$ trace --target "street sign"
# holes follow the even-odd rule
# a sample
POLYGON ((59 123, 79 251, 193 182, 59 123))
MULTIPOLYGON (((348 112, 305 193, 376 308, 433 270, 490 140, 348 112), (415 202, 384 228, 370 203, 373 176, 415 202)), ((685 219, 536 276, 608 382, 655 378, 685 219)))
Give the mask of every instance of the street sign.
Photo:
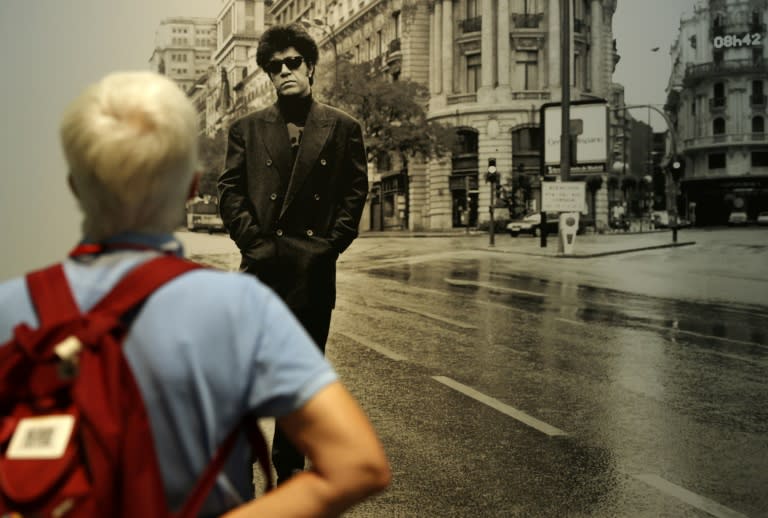
MULTIPOLYGON (((608 158, 608 110, 606 100, 590 100, 588 101, 575 101, 570 104, 570 123, 569 134, 574 141, 575 145, 572 150, 571 162, 573 166, 596 164, 604 166, 608 158)), ((562 109, 560 103, 545 103, 540 109, 543 122, 544 140, 543 144, 544 164, 550 166, 558 166, 561 161, 561 147, 562 109)))
POLYGON ((582 212, 585 207, 585 182, 542 182, 542 210, 546 212, 582 212))

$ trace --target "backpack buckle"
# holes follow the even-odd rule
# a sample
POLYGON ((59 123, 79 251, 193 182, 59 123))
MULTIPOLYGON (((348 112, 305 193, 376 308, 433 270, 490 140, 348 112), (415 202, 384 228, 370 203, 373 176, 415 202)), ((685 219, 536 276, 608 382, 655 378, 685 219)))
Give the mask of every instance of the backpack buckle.
POLYGON ((78 372, 78 368, 79 354, 83 347, 82 343, 78 337, 72 335, 65 339, 54 347, 54 352, 59 359, 58 370, 59 377, 63 380, 69 380, 75 377, 78 372))

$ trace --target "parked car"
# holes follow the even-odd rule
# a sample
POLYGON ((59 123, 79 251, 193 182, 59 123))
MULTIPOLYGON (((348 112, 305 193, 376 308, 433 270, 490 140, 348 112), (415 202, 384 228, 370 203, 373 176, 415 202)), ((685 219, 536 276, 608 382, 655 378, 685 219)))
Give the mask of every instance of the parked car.
POLYGON ((760 212, 757 217, 756 221, 758 225, 768 225, 768 212, 760 212))
POLYGON ((728 218, 728 225, 745 225, 748 223, 748 219, 746 211, 741 210, 737 210, 731 212, 728 218))
POLYGON ((188 202, 186 208, 186 223, 187 229, 191 231, 204 230, 209 233, 216 232, 221 232, 225 231, 223 222, 219 214, 218 205, 216 198, 209 196, 201 198, 197 198, 188 202))
MULTIPOLYGON (((506 229, 511 237, 516 237, 522 234, 529 234, 535 237, 540 235, 541 231, 541 213, 537 212, 526 216, 522 219, 514 220, 507 224, 506 229)), ((558 230, 558 220, 559 216, 556 212, 555 214, 548 214, 546 224, 547 234, 557 234, 558 230)), ((579 221, 578 233, 582 233, 585 226, 589 224, 588 220, 583 215, 579 221)))

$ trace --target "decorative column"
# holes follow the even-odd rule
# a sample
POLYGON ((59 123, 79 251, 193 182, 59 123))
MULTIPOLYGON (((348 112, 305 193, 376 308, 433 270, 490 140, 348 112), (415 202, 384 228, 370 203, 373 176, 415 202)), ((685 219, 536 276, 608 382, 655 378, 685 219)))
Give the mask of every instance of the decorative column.
POLYGON ((443 15, 441 2, 434 2, 433 11, 433 21, 432 28, 433 36, 432 38, 434 45, 430 68, 433 73, 434 78, 433 85, 433 94, 441 94, 443 84, 442 72, 442 65, 443 59, 442 54, 443 48, 442 19, 443 15))
POLYGON ((560 55, 560 39, 561 35, 560 22, 560 8, 559 4, 560 0, 548 0, 548 36, 547 40, 548 50, 548 74, 549 83, 548 85, 550 89, 556 89, 561 87, 560 76, 560 59, 568 59, 560 55))
POLYGON ((452 0, 443 0, 442 27, 442 74, 443 94, 450 95, 454 92, 453 87, 453 63, 454 59, 453 44, 453 4, 452 0))
POLYGON ((591 57, 591 75, 592 80, 591 89, 593 94, 602 96, 606 96, 607 92, 603 80, 604 55, 603 12, 602 0, 592 0, 591 5, 591 43, 590 47, 591 57))
POLYGON ((494 33, 493 0, 482 0, 482 18, 481 41, 481 87, 484 89, 489 89, 493 87, 494 73, 495 66, 494 59, 494 33))
POLYGON ((499 87, 510 87, 510 23, 509 0, 498 0, 498 13, 497 28, 498 32, 497 45, 497 52, 498 58, 497 62, 498 80, 499 87))

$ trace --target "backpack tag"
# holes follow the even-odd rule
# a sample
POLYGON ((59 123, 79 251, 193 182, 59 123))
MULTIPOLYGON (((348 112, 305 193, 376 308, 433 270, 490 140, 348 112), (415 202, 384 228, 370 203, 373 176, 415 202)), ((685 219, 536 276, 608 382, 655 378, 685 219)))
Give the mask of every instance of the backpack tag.
POLYGON ((75 422, 75 416, 64 414, 24 418, 19 420, 6 452, 5 457, 9 459, 57 459, 63 456, 72 434, 75 422))

